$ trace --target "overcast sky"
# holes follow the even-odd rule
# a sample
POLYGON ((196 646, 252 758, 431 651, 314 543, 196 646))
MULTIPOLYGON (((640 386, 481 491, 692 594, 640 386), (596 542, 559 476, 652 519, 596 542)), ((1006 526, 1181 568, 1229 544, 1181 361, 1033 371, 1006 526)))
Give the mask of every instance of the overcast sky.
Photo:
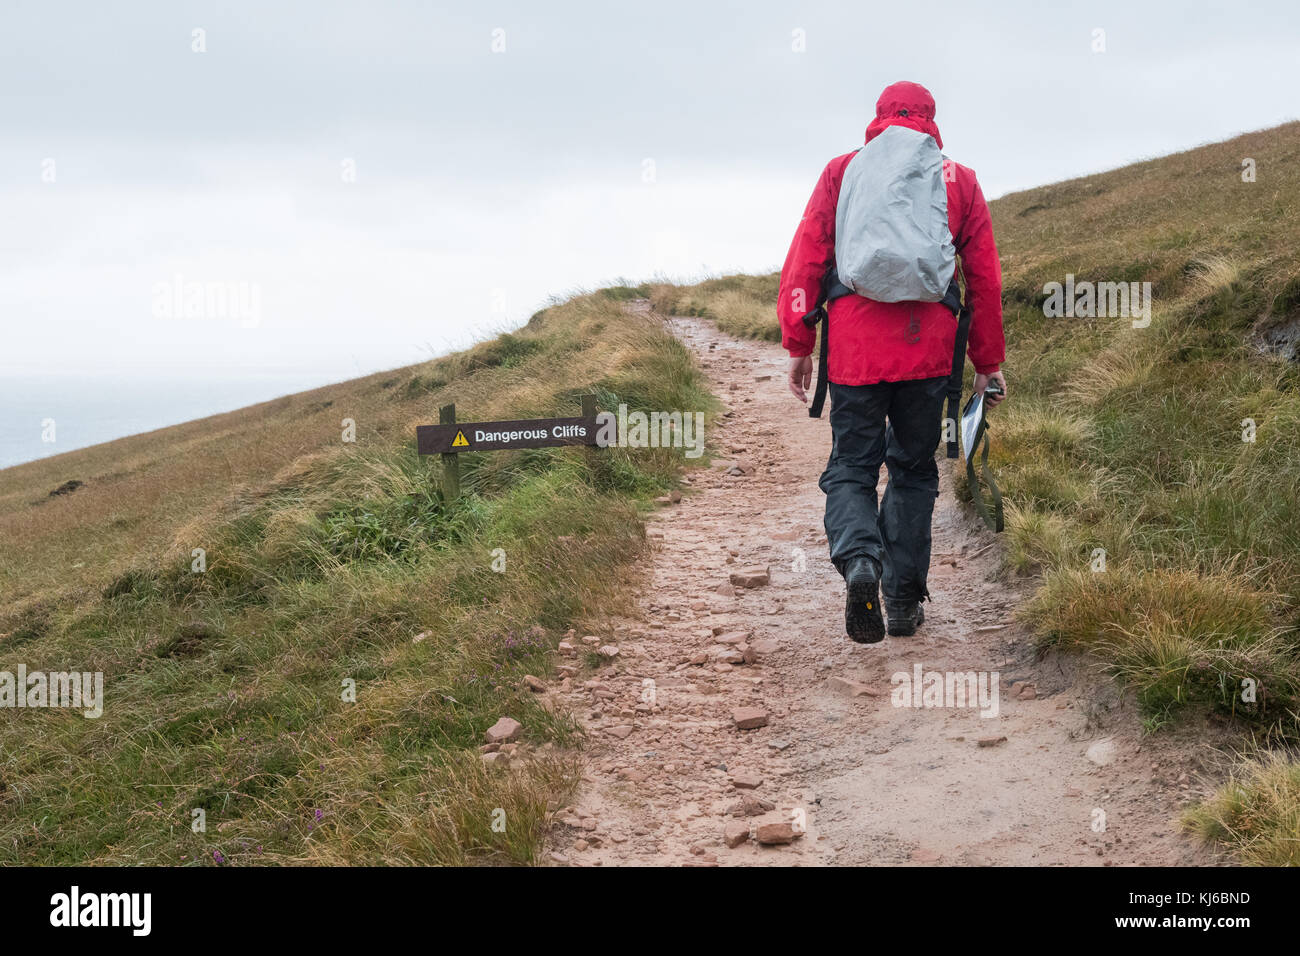
POLYGON ((934 92, 947 154, 975 169, 990 197, 1282 123, 1300 111, 1300 13, 1287 2, 1042 3, 705 2, 636 3, 194 0, 2 0, 0 15, 0 371, 24 374, 220 375, 274 369, 321 382, 413 362, 524 320, 550 296, 615 280, 777 268, 812 186, 828 158, 858 146, 880 90, 895 79, 916 80, 934 92), (207 300, 201 318, 167 317, 159 291, 176 283, 242 290, 257 311, 231 318, 207 300))

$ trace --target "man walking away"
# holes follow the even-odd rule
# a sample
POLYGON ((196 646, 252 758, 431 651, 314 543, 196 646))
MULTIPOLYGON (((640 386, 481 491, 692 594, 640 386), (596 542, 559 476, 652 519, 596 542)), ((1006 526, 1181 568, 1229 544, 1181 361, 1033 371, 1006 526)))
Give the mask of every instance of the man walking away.
POLYGON ((876 643, 886 634, 879 601, 882 591, 890 636, 910 636, 922 622, 930 558, 932 513, 939 482, 935 454, 942 433, 942 405, 953 364, 957 325, 951 307, 958 256, 972 317, 968 345, 977 395, 996 380, 1004 394, 987 398, 990 407, 1001 402, 1007 388, 999 365, 1006 358, 1001 309, 1001 273, 987 205, 973 171, 942 156, 933 97, 919 84, 899 81, 883 90, 862 148, 832 160, 823 171, 802 218, 783 267, 778 302, 784 346, 790 355, 789 386, 795 396, 806 403, 817 333, 802 320, 830 294, 826 326, 832 448, 820 486, 826 496, 825 527, 833 563, 846 580, 846 631, 858 643, 876 643), (890 477, 878 507, 876 491, 882 462, 890 477))

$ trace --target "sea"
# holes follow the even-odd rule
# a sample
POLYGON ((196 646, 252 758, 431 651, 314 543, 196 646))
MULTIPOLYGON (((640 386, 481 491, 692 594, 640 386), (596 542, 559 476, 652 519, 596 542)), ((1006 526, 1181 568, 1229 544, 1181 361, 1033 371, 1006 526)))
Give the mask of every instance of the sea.
POLYGON ((269 370, 221 374, 210 378, 146 373, 39 374, 0 374, 0 469, 111 440, 228 411, 345 379, 351 375, 269 370))

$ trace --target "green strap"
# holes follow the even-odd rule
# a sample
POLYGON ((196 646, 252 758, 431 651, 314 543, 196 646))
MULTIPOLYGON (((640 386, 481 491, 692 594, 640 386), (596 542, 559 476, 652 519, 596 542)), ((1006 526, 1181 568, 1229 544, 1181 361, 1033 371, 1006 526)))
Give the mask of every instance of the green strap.
POLYGON ((982 448, 980 452, 980 471, 993 503, 992 515, 985 502, 983 494, 976 477, 973 456, 968 453, 966 462, 968 481, 974 507, 985 524, 992 530, 999 533, 1004 530, 1004 519, 1002 497, 988 465, 989 441, 987 431, 988 425, 986 421, 981 427, 977 443, 982 440, 982 448))

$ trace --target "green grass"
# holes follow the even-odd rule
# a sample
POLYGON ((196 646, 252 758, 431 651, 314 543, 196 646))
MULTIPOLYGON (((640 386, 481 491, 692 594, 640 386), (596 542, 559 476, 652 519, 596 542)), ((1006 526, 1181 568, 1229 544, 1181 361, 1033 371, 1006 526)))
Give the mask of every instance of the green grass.
POLYGON ((774 274, 763 276, 738 275, 713 278, 691 286, 681 286, 660 282, 649 286, 649 295, 656 310, 662 314, 685 315, 708 318, 729 334, 737 337, 779 342, 781 338, 779 326, 776 321, 775 306, 780 277, 774 274))
POLYGON ((1186 812, 1183 818, 1184 827, 1207 842, 1233 848, 1238 859, 1250 865, 1275 866, 1300 866, 1300 761, 1285 753, 1268 753, 1241 761, 1239 768, 1214 797, 1186 812))
MULTIPOLYGON (((0 521, 31 536, 18 544, 30 567, 5 566, 24 594, 8 598, 0 622, 0 670, 103 671, 106 697, 101 719, 61 710, 0 710, 0 864, 449 864, 536 861, 548 809, 570 796, 579 768, 580 734, 570 717, 544 708, 522 684, 523 674, 551 675, 554 646, 567 628, 598 618, 628 599, 627 568, 645 547, 639 508, 673 485, 684 460, 670 450, 554 449, 462 456, 462 498, 442 501, 436 460, 414 452, 414 425, 453 399, 463 420, 575 413, 580 395, 595 391, 603 406, 713 411, 715 405, 688 353, 654 318, 625 313, 622 296, 596 293, 553 306, 525 328, 433 362, 333 387, 330 417, 353 413, 363 440, 346 445, 332 428, 312 447, 243 458, 250 431, 302 427, 292 412, 268 423, 263 406, 223 417, 226 439, 201 447, 190 425, 155 433, 150 456, 116 484, 107 474, 75 492, 90 522, 80 537, 81 572, 63 583, 41 563, 61 555, 27 513, 51 508, 39 494, 51 478, 49 461, 4 472, 9 504, 0 521), (210 468, 244 459, 242 479, 195 519, 178 502, 194 494, 187 472, 164 472, 186 448, 210 468), (504 714, 524 723, 523 749, 508 769, 485 767, 478 753, 484 730, 504 714), (130 550, 134 539, 113 524, 133 508, 153 525, 154 547, 130 550), (152 481, 166 486, 148 508, 128 492, 152 481), (194 547, 206 549, 206 570, 193 571, 194 547), (206 813, 206 832, 193 832, 194 811, 206 813)), ((110 457, 102 447, 64 455, 58 473, 86 473, 110 457)))

